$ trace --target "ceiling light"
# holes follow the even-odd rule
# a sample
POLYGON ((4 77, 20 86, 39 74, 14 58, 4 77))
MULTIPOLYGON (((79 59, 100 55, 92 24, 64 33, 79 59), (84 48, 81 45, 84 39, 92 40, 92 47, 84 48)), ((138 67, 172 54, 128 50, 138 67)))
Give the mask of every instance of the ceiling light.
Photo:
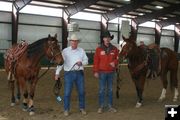
POLYGON ((166 17, 161 18, 164 20, 169 19, 166 17))
POLYGON ((137 15, 142 16, 144 15, 144 13, 140 13, 137 15))
POLYGON ((163 9, 163 7, 161 6, 154 6, 158 9, 163 9))
POLYGON ((156 19, 152 19, 153 22, 159 22, 161 20, 156 19))

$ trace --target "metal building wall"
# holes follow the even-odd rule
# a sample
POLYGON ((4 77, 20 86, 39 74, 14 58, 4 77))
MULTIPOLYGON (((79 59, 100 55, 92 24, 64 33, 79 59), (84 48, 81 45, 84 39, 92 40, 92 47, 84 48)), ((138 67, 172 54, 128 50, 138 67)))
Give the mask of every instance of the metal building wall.
POLYGON ((57 32, 58 37, 58 41, 61 42, 62 40, 61 36, 62 36, 61 32, 62 28, 62 22, 61 18, 55 17, 42 16, 26 14, 20 14, 19 19, 19 24, 18 41, 22 40, 27 40, 29 44, 30 43, 35 42, 37 40, 48 36, 48 34, 52 35, 53 37, 57 32))
POLYGON ((97 46, 100 41, 100 22, 93 21, 81 20, 75 19, 71 19, 70 22, 76 22, 79 26, 80 30, 79 33, 81 40, 80 44, 78 45, 81 47, 85 49, 85 51, 90 52, 94 52, 97 46))
MULTIPOLYGON (((58 35, 58 39, 60 43, 62 40, 62 19, 59 17, 54 17, 37 15, 25 14, 20 14, 19 19, 19 25, 18 42, 23 39, 23 40, 27 40, 30 44, 31 43, 41 38, 49 36, 47 35, 49 34, 54 35, 56 32, 58 35)), ((91 21, 74 19, 70 19, 70 22, 75 22, 79 24, 80 30, 80 34, 81 40, 80 47, 84 48, 87 52, 94 52, 97 46, 100 41, 100 22, 95 21, 91 21)), ((11 47, 11 13, 9 12, 0 12, 0 16, 4 17, 0 17, 0 49, 6 49, 10 47, 11 47)), ((154 28, 140 27, 138 29, 137 42, 139 45, 139 41, 144 41, 146 45, 147 44, 154 43, 155 36, 154 38, 155 33, 154 28)), ((162 30, 162 33, 160 47, 167 47, 171 49, 173 49, 174 43, 174 31, 172 30, 162 30)), ((108 25, 108 29, 114 36, 114 40, 113 38, 112 42, 114 45, 118 46, 118 24, 110 23, 108 25)))
POLYGON ((0 12, 0 17, 1 15, 0 20, 0 52, 4 53, 6 51, 3 49, 6 49, 10 47, 11 45, 11 38, 12 40, 11 35, 11 13, 7 12, 0 12))

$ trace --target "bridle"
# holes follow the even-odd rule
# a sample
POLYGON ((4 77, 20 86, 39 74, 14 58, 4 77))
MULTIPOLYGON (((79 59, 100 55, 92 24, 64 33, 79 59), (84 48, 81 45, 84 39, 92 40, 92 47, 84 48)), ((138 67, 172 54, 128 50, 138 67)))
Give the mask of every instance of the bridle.
POLYGON ((57 56, 61 54, 61 52, 56 52, 55 48, 59 48, 57 47, 61 48, 60 47, 59 45, 55 45, 54 47, 54 45, 50 45, 48 49, 50 49, 50 53, 51 57, 49 58, 51 58, 50 63, 53 63, 56 57, 57 56))

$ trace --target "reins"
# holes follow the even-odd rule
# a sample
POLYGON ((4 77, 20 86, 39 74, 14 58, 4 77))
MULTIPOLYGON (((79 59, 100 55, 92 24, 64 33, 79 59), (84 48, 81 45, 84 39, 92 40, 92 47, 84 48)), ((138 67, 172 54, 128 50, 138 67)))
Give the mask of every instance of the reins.
POLYGON ((41 74, 37 79, 38 80, 47 73, 50 68, 50 63, 48 66, 48 69, 41 74))
MULTIPOLYGON (((54 84, 53 91, 55 95, 58 102, 62 101, 61 100, 61 97, 59 96, 61 87, 62 87, 62 84, 61 79, 65 78, 63 77, 59 77, 57 81, 56 79, 56 83, 54 84)), ((77 64, 76 62, 71 68, 69 71, 66 72, 68 72, 72 71, 77 64)), ((81 67, 79 66, 77 67, 79 68, 75 70, 77 70, 81 67)))

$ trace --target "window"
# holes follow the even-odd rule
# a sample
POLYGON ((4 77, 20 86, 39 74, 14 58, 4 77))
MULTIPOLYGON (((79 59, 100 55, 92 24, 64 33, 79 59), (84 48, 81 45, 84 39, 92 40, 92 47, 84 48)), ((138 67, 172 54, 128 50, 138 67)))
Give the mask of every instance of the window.
POLYGON ((174 30, 175 26, 174 25, 170 25, 165 27, 161 28, 163 29, 172 30, 174 30))
POLYGON ((29 5, 25 6, 21 11, 20 9, 20 13, 27 13, 31 14, 44 15, 51 16, 62 17, 62 9, 54 8, 46 7, 38 6, 29 5))
POLYGON ((12 11, 12 3, 10 2, 4 2, 0 1, 0 11, 12 11))
POLYGON ((118 18, 119 17, 115 18, 115 19, 109 21, 109 23, 118 23, 118 19, 119 21, 120 25, 121 24, 122 20, 129 21, 130 26, 131 24, 131 19, 126 18, 122 18, 120 17, 118 18))
POLYGON ((155 22, 151 22, 149 21, 144 23, 143 23, 138 26, 147 27, 155 28, 155 22))
POLYGON ((97 21, 101 21, 101 15, 99 14, 92 13, 82 12, 78 12, 78 13, 70 17, 70 18, 79 19, 86 20, 97 21))

